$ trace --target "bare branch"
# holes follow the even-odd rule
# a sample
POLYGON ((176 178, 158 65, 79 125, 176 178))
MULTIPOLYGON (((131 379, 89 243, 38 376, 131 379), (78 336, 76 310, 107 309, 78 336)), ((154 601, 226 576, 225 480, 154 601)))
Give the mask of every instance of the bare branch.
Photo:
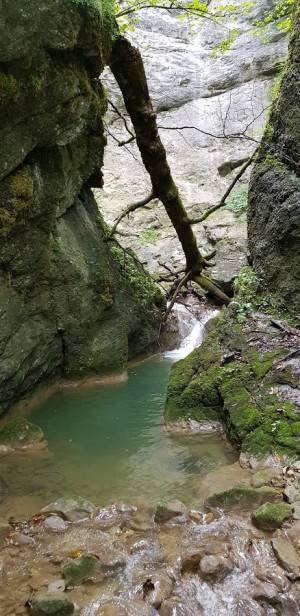
POLYGON ((210 208, 199 217, 193 219, 189 219, 190 224, 197 224, 205 220, 214 212, 221 208, 225 203, 229 195, 238 181, 242 176, 245 172, 248 167, 252 164, 256 151, 252 155, 241 168, 225 192, 221 199, 219 203, 215 205, 210 208))
POLYGON ((218 139, 224 139, 229 140, 238 139, 250 141, 259 144, 260 142, 252 137, 242 132, 238 133, 224 134, 219 134, 219 135, 208 132, 201 129, 192 125, 180 126, 173 127, 169 126, 158 125, 158 128, 164 130, 173 130, 177 131, 184 130, 195 130, 207 136, 218 139))
POLYGON ((123 122, 126 130, 129 134, 131 138, 127 141, 123 142, 119 142, 119 146, 122 145, 126 144, 124 143, 129 143, 134 140, 135 140, 135 136, 128 126, 128 125, 127 121, 125 117, 114 104, 111 100, 108 99, 108 102, 112 108, 118 116, 123 122))
POLYGON ((183 276, 177 285, 174 293, 168 307, 163 319, 164 324, 165 323, 171 311, 176 300, 178 294, 181 288, 190 280, 192 275, 191 271, 189 271, 183 276))
POLYGON ((120 214, 112 228, 110 233, 106 239, 106 241, 112 238, 116 231, 117 227, 123 218, 127 216, 139 208, 146 206, 149 203, 155 198, 153 191, 151 191, 151 193, 141 201, 133 203, 128 206, 125 211, 120 214))

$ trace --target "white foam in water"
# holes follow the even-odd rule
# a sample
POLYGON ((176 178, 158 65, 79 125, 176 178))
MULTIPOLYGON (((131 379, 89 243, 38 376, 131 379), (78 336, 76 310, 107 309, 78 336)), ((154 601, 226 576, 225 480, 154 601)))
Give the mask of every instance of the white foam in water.
POLYGON ((186 307, 181 304, 175 303, 173 307, 172 312, 177 316, 179 331, 181 338, 180 346, 176 349, 164 353, 164 357, 171 359, 178 360, 184 358, 203 342, 205 331, 205 324, 212 318, 213 318, 219 314, 219 310, 208 310, 201 316, 201 320, 197 319, 186 307))

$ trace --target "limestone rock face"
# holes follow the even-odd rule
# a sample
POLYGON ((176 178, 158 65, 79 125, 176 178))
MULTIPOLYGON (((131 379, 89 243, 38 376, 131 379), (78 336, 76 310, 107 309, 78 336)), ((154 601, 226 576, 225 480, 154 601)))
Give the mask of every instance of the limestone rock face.
POLYGON ((300 15, 298 6, 294 20, 288 65, 282 81, 277 99, 274 104, 269 124, 266 131, 260 153, 252 174, 251 182, 248 226, 249 244, 254 266, 277 306, 285 309, 299 318, 300 292, 300 214, 299 207, 300 189, 299 185, 300 159, 300 115, 298 102, 300 91, 299 81, 300 73, 299 61, 300 29, 300 15))
MULTIPOLYGON (((269 90, 275 79, 281 60, 286 56, 286 40, 273 26, 268 43, 250 33, 255 19, 260 19, 264 11, 270 8, 269 0, 260 0, 248 17, 241 17, 233 26, 242 30, 229 52, 215 56, 212 50, 224 37, 225 28, 204 20, 195 21, 194 28, 189 29, 188 24, 162 10, 142 10, 132 36, 142 52, 150 89, 160 128, 160 134, 166 148, 170 165, 188 211, 192 217, 199 216, 211 206, 217 203, 239 168, 257 146, 256 140, 260 138, 270 100, 269 90), (242 137, 245 130, 248 136, 254 138, 255 142, 242 137), (199 130, 188 128, 178 131, 176 127, 195 127, 199 130), (229 137, 241 133, 241 139, 229 137)), ((127 235, 123 240, 135 249, 151 271, 165 273, 159 262, 169 263, 177 269, 184 261, 182 250, 163 207, 155 201, 151 211, 137 211, 134 215, 135 226, 131 220, 123 219, 120 229, 127 235)), ((223 210, 217 212, 202 224, 194 227, 198 242, 204 253, 217 249, 216 266, 211 273, 228 290, 239 270, 246 262, 246 232, 245 213, 237 216, 233 211, 223 210)), ((104 175, 105 181, 103 191, 97 190, 100 206, 105 208, 105 216, 111 222, 118 212, 134 200, 145 196, 149 190, 149 179, 140 162, 139 154, 134 143, 119 149, 110 138, 105 156, 104 175)), ((236 208, 247 206, 247 174, 235 192, 236 208)), ((117 138, 126 139, 123 123, 111 112, 109 129, 117 138)), ((122 108, 122 100, 113 80, 108 77, 108 89, 118 107, 122 108)), ((221 0, 213 0, 209 6, 213 9, 222 4, 221 0)))
POLYGON ((1 3, 0 15, 0 309, 1 326, 0 331, 0 414, 35 387, 62 377, 75 378, 124 370, 128 357, 147 349, 154 339, 157 313, 155 291, 142 269, 138 270, 133 259, 124 268, 124 257, 103 242, 104 225, 89 187, 102 186, 101 170, 105 142, 102 119, 106 104, 102 86, 98 78, 109 56, 111 24, 109 14, 101 14, 92 5, 52 0, 30 0, 25 4, 18 0, 13 3, 1 3), (125 281, 129 271, 130 281, 125 281))

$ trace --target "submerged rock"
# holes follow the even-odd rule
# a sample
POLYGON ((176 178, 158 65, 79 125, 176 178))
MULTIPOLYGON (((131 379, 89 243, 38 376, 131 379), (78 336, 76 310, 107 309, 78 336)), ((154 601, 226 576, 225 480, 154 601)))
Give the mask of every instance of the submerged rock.
POLYGON ((281 527, 284 521, 288 519, 292 516, 292 510, 291 506, 286 503, 273 503, 267 502, 262 505, 256 510, 252 514, 252 523, 258 528, 265 531, 272 531, 276 529, 281 527))
POLYGON ((274 502, 279 502, 282 498, 273 487, 264 486, 258 489, 242 487, 235 487, 226 491, 217 493, 210 496, 205 500, 205 506, 209 508, 214 508, 214 507, 223 509, 242 508, 253 508, 258 505, 269 501, 274 502))
POLYGON ((154 616, 159 614, 155 609, 141 601, 125 600, 120 599, 118 600, 104 603, 97 611, 92 613, 96 616, 154 616))
MULTIPOLYGON (((175 598, 171 598, 171 599, 163 602, 160 608, 160 613, 159 611, 160 616, 194 616, 195 612, 190 609, 187 605, 180 601, 175 598)), ((201 616, 203 614, 203 610, 197 605, 197 616, 201 616)))
POLYGON ((163 601, 169 598, 172 594, 175 580, 171 576, 166 573, 162 572, 163 573, 158 572, 151 577, 150 583, 152 584, 153 588, 148 592, 144 596, 145 601, 149 604, 155 608, 159 608, 163 601))
POLYGON ((275 470, 270 468, 266 468, 258 471, 253 475, 251 479, 251 483, 254 488, 259 488, 263 486, 271 485, 271 481, 273 477, 277 474, 275 470))
POLYGON ((223 580, 233 569, 234 565, 230 558, 225 558, 219 555, 210 554, 203 557, 200 562, 198 573, 200 577, 207 581, 215 582, 223 580))
POLYGON ((58 592, 54 592, 41 595, 38 595, 29 601, 30 607, 30 612, 31 616, 73 616, 75 609, 74 605, 68 597, 62 593, 58 592))
POLYGON ((182 502, 178 500, 163 502, 158 502, 156 510, 154 520, 157 523, 162 523, 167 522, 174 518, 186 518, 188 513, 188 509, 182 502))
POLYGON ((281 602, 280 596, 277 588, 275 585, 268 583, 258 583, 255 588, 255 590, 252 596, 257 601, 270 604, 271 605, 275 605, 281 602))
POLYGON ((25 448, 29 446, 33 446, 42 442, 44 438, 42 430, 36 425, 28 421, 22 417, 18 417, 6 422, 0 431, 0 444, 7 445, 14 449, 25 448))
POLYGON ((91 516, 95 509, 95 505, 91 502, 79 496, 67 496, 58 499, 45 507, 40 511, 47 513, 60 513, 70 521, 77 521, 84 518, 91 516))
POLYGON ((137 508, 133 506, 125 504, 121 502, 119 503, 115 503, 107 507, 103 507, 99 508, 94 512, 93 517, 93 522, 101 529, 108 529, 114 526, 122 526, 129 520, 130 520, 137 510, 137 508))

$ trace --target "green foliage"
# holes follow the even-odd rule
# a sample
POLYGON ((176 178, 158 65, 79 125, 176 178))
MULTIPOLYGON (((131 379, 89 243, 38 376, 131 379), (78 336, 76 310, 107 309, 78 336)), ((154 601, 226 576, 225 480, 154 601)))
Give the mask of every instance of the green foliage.
POLYGON ((7 74, 3 72, 0 72, 0 103, 4 101, 11 100, 14 102, 18 99, 19 95, 19 86, 16 79, 11 74, 7 74))
POLYGON ((234 212, 238 216, 245 212, 247 208, 248 202, 248 185, 242 185, 238 188, 233 192, 232 192, 226 201, 225 209, 234 212))
POLYGON ((156 229, 145 229, 140 232, 139 236, 139 240, 141 244, 149 244, 156 242, 159 238, 160 235, 158 230, 156 229))
POLYGON ((149 301, 154 301, 159 298, 160 293, 154 282, 146 272, 143 267, 134 256, 132 256, 126 252, 119 246, 112 246, 111 251, 113 258, 119 269, 121 277, 125 279, 127 288, 134 297, 144 306, 149 306, 149 301))
POLYGON ((252 33, 255 35, 264 36, 264 42, 268 42, 269 39, 268 28, 270 24, 275 22, 277 30, 284 33, 288 32, 290 30, 291 22, 291 16, 294 4, 294 0, 279 0, 271 10, 266 10, 261 20, 256 20, 252 33))
POLYGON ((42 87, 42 78, 38 76, 34 75, 32 75, 30 79, 30 84, 36 91, 40 91, 42 87))
POLYGON ((100 9, 102 8, 102 1, 100 0, 72 0, 73 4, 90 7, 94 7, 100 9))

